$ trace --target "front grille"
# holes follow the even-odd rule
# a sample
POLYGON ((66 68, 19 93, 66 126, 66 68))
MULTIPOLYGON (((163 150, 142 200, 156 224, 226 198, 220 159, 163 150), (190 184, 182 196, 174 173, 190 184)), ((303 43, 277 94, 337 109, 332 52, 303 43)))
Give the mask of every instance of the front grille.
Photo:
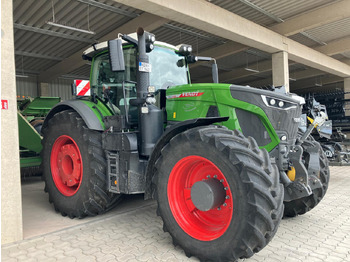
POLYGON ((250 136, 254 138, 258 144, 260 146, 264 146, 270 143, 271 143, 271 139, 265 127, 262 122, 257 115, 256 115, 244 110, 236 109, 236 113, 239 123, 240 126, 243 133, 246 137, 250 136))
POLYGON ((233 98, 255 105, 259 107, 264 111, 272 125, 277 133, 282 134, 286 134, 288 140, 296 140, 299 122, 296 120, 300 118, 302 109, 300 104, 296 101, 285 94, 270 91, 247 87, 241 86, 231 85, 231 94, 233 98), (267 106, 262 99, 262 95, 268 97, 275 98, 280 100, 289 102, 290 104, 294 104, 296 105, 285 110, 280 108, 276 107, 267 106))
POLYGON ((299 123, 296 119, 299 119, 301 114, 301 107, 294 108, 289 110, 281 110, 277 109, 269 108, 265 106, 263 109, 267 115, 276 131, 276 132, 281 131, 286 133, 287 135, 287 139, 289 140, 297 138, 297 134, 299 123))

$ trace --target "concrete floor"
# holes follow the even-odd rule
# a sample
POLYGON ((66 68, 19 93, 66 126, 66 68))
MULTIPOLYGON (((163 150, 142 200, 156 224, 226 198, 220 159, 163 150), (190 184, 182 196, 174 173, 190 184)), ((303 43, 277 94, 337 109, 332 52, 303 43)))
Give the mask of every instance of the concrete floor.
MULTIPOLYGON (((170 235, 163 232, 161 219, 155 215, 155 201, 143 201, 142 195, 130 196, 112 211, 100 216, 84 219, 70 219, 62 216, 54 211, 53 206, 48 203, 48 196, 43 191, 43 183, 36 178, 32 178, 23 183, 23 216, 25 240, 15 243, 2 246, 2 261, 10 262, 15 261, 85 261, 199 261, 195 258, 187 258, 181 248, 173 246, 170 235)), ((331 167, 331 179, 328 191, 322 202, 314 209, 304 215, 282 221, 277 233, 269 245, 251 258, 239 261, 265 261, 269 262, 280 261, 291 262, 295 261, 312 262, 316 261, 345 262, 350 262, 350 167, 331 167)))
POLYGON ((98 220, 132 211, 144 206, 154 205, 153 201, 143 201, 143 195, 133 195, 125 196, 122 202, 117 207, 105 214, 94 217, 89 217, 82 219, 71 219, 61 216, 59 213, 55 212, 53 205, 49 203, 49 199, 48 194, 44 192, 44 183, 40 177, 29 177, 22 180, 22 198, 23 220, 23 228, 24 238, 26 239, 61 230, 79 225, 93 222, 98 220))

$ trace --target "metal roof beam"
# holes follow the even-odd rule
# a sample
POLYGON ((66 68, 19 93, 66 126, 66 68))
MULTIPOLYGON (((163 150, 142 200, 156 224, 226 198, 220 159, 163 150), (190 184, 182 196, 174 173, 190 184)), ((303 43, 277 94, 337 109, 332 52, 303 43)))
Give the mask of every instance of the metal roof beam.
POLYGON ((24 30, 37 33, 63 38, 67 39, 81 42, 88 43, 90 44, 96 42, 92 39, 88 39, 71 35, 66 34, 57 32, 50 30, 40 28, 31 26, 24 25, 22 24, 14 23, 14 28, 17 29, 24 30))
POLYGON ((16 69, 16 74, 25 74, 23 75, 28 74, 32 74, 36 75, 40 74, 40 72, 35 70, 21 69, 16 69))
POLYGON ((293 17, 287 20, 282 23, 275 25, 269 28, 274 31, 283 35, 288 36, 296 34, 325 24, 345 18, 350 16, 350 0, 343 0, 332 4, 328 5, 293 17))
POLYGON ((126 11, 120 8, 109 5, 99 2, 98 2, 94 0, 76 0, 79 2, 83 3, 100 8, 105 10, 123 15, 129 17, 134 18, 138 16, 138 15, 131 12, 126 11))
POLYGON ((31 57, 43 59, 53 60, 60 61, 64 59, 61 57, 57 57, 45 55, 34 53, 23 51, 16 50, 15 53, 15 55, 31 57))

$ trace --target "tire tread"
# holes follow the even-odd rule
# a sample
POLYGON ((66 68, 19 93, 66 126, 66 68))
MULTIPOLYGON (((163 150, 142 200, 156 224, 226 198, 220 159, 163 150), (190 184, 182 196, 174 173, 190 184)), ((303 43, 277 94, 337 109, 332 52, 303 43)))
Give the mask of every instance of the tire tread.
MULTIPOLYGON (((102 172, 106 173, 107 163, 102 148, 101 135, 96 131, 88 129, 83 119, 74 110, 66 110, 58 113, 49 120, 48 125, 43 131, 44 137, 42 141, 43 147, 42 156, 45 161, 45 165, 43 179, 45 183, 45 189, 48 190, 50 203, 53 203, 55 210, 65 216, 72 218, 82 218, 86 216, 94 216, 105 212, 115 206, 119 201, 121 195, 113 194, 109 193, 107 187, 106 175, 102 172), (46 155, 50 156, 51 148, 48 142, 50 133, 56 128, 60 128, 61 125, 70 125, 70 128, 74 127, 76 132, 80 133, 86 146, 89 159, 89 170, 83 173, 89 172, 90 175, 88 181, 88 200, 81 200, 75 209, 68 209, 62 205, 61 197, 57 197, 57 195, 50 191, 50 183, 53 183, 51 176, 50 165, 50 158, 46 155)), ((78 150, 85 150, 82 146, 78 150)))
POLYGON ((219 151, 224 153, 231 162, 241 170, 240 174, 241 180, 245 187, 249 188, 247 204, 250 211, 245 223, 246 233, 241 236, 239 245, 233 246, 225 252, 220 254, 214 253, 209 256, 204 255, 189 248, 177 238, 177 234, 173 232, 169 232, 175 242, 179 244, 184 250, 186 255, 190 255, 196 256, 202 261, 236 261, 237 258, 248 258, 265 247, 275 234, 279 225, 283 212, 283 187, 279 182, 279 175, 277 167, 272 166, 270 159, 266 150, 260 150, 253 138, 245 138, 242 133, 237 130, 232 131, 227 129, 213 126, 209 126, 190 129, 172 138, 164 147, 161 152, 161 156, 157 160, 155 164, 155 178, 153 181, 156 192, 155 195, 158 201, 157 214, 161 216, 164 225, 168 222, 159 203, 159 197, 157 191, 157 185, 160 175, 159 170, 161 169, 164 161, 164 156, 174 156, 173 147, 180 143, 191 143, 191 141, 196 140, 200 143, 206 143, 212 145, 219 151), (275 177, 270 177, 271 172, 275 177))

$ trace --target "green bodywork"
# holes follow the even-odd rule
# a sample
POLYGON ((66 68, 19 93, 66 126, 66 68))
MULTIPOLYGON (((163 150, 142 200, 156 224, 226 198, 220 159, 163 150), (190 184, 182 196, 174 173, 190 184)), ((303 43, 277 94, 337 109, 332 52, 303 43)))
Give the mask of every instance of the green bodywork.
POLYGON ((41 163, 41 158, 39 154, 42 149, 41 141, 42 137, 38 133, 26 119, 18 112, 18 122, 19 134, 20 156, 21 154, 20 162, 20 166, 23 167, 39 166, 41 163))
POLYGON ((19 144, 20 146, 36 153, 40 153, 41 149, 42 149, 41 140, 42 139, 40 135, 26 119, 18 112, 18 117, 19 137, 19 144))
POLYGON ((219 116, 224 117, 228 116, 230 120, 218 124, 225 126, 231 130, 236 129, 241 130, 240 125, 235 110, 237 109, 241 109, 257 115, 265 127, 271 139, 270 143, 261 147, 270 152, 275 146, 279 144, 280 140, 264 111, 260 108, 254 105, 233 98, 230 91, 230 84, 192 84, 172 87, 168 89, 166 93, 167 99, 166 108, 168 121, 183 121, 195 118, 205 118, 210 106, 216 106, 218 110, 219 116))
MULTIPOLYGON (((184 58, 180 56, 172 49, 166 46, 159 46, 149 54, 152 71, 150 74, 150 85, 154 86, 156 90, 166 88, 166 82, 171 82, 173 86, 168 87, 166 91, 166 108, 168 125, 173 123, 192 119, 208 117, 207 113, 211 106, 216 108, 220 117, 229 117, 228 121, 217 123, 232 130, 237 129, 241 131, 241 127, 236 113, 236 109, 244 110, 257 116, 264 126, 270 138, 268 144, 260 145, 261 148, 265 148, 269 152, 281 142, 265 112, 259 107, 255 105, 233 98, 230 89, 231 84, 216 84, 212 83, 198 84, 190 84, 190 79, 188 66, 179 67, 178 62, 184 58), (180 77, 182 82, 176 81, 180 77)), ((129 78, 124 77, 124 72, 112 74, 107 69, 106 73, 115 79, 111 82, 106 82, 107 86, 112 86, 124 80, 132 81, 136 79, 136 61, 130 61, 137 58, 128 54, 130 45, 126 45, 124 49, 127 67, 125 72, 128 72, 129 78)), ((106 116, 114 115, 108 104, 102 100, 94 103, 84 99, 84 103, 90 107, 97 117, 103 128, 105 128, 102 118, 106 116)), ((97 86, 98 80, 101 75, 98 68, 97 58, 109 52, 105 50, 95 54, 92 58, 92 65, 90 79, 92 87, 97 86)), ((115 106, 120 107, 116 102, 115 106)))
POLYGON ((61 99, 58 97, 37 97, 29 103, 27 104, 23 110, 21 110, 21 114, 25 116, 40 117, 45 117, 54 105, 55 105, 60 102, 61 99))
POLYGON ((104 129, 105 129, 105 126, 103 121, 103 117, 109 116, 113 115, 113 113, 109 107, 109 106, 105 104, 99 100, 97 100, 95 104, 94 102, 87 100, 80 100, 89 107, 94 113, 104 129))
POLYGON ((20 150, 20 167, 32 167, 41 165, 41 160, 40 153, 42 149, 42 145, 41 142, 42 138, 38 132, 34 128, 29 121, 39 120, 43 120, 53 106, 60 102, 61 99, 58 97, 38 97, 34 99, 30 98, 23 100, 17 101, 18 110, 19 110, 17 114, 18 118, 19 142, 20 150))

